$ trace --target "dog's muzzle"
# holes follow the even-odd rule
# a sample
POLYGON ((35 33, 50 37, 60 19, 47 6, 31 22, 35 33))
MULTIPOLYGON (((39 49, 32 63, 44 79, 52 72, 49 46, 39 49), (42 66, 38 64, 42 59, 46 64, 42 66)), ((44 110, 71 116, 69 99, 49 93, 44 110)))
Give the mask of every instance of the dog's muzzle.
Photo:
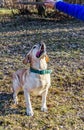
POLYGON ((46 45, 44 43, 40 43, 42 44, 39 44, 40 48, 38 52, 36 53, 36 57, 39 58, 44 54, 46 54, 46 45))

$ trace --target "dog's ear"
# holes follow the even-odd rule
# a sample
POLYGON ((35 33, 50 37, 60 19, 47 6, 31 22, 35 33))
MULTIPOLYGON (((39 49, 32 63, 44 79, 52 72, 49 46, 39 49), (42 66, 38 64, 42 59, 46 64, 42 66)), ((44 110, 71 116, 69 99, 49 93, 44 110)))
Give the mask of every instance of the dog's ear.
POLYGON ((46 62, 49 62, 50 60, 47 54, 45 58, 46 62))
POLYGON ((23 65, 24 64, 30 63, 30 53, 28 53, 23 61, 23 65))

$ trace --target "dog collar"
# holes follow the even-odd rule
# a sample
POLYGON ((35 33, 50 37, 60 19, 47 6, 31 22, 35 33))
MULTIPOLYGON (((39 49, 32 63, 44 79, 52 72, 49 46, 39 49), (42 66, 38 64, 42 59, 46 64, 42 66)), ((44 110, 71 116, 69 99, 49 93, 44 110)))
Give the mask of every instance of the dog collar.
POLYGON ((47 74, 49 74, 53 71, 51 70, 38 70, 31 68, 30 67, 30 72, 36 73, 42 75, 47 74))

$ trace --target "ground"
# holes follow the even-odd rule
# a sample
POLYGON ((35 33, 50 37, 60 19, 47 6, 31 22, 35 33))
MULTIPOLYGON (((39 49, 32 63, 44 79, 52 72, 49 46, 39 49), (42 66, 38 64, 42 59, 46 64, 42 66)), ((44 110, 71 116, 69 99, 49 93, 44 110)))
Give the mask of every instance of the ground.
POLYGON ((20 17, 12 18, 5 18, 3 21, 3 17, 0 21, 0 77, 0 130, 84 130, 84 22, 73 19, 69 20, 58 20, 60 21, 46 19, 46 20, 35 19, 31 19, 20 17), (24 67, 29 69, 29 65, 23 65, 22 61, 25 56, 32 46, 33 45, 40 42, 42 40, 45 42, 47 47, 47 51, 50 59, 48 66, 49 69, 52 69, 51 80, 51 86, 48 93, 47 100, 48 112, 44 113, 40 111, 41 103, 41 97, 37 96, 31 95, 31 99, 34 112, 34 116, 29 118, 26 114, 26 108, 23 93, 18 94, 19 100, 19 105, 14 106, 12 95, 12 75, 16 70, 24 67))

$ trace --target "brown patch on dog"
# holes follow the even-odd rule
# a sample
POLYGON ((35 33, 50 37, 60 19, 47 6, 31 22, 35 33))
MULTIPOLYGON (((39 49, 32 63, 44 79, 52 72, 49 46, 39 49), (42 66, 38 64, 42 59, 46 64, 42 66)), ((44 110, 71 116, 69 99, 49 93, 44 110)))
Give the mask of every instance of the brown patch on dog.
POLYGON ((50 60, 48 56, 47 54, 45 60, 46 58, 46 62, 49 62, 50 60))

